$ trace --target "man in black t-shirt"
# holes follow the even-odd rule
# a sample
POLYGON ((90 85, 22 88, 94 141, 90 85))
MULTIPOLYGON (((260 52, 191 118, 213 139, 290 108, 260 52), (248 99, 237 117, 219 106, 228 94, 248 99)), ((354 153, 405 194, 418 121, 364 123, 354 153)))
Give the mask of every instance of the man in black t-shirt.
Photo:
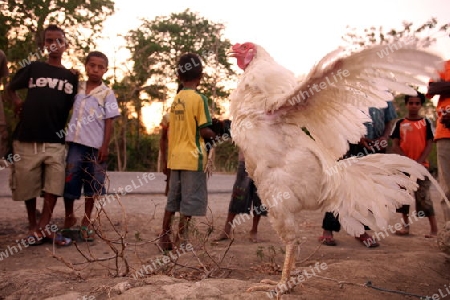
POLYGON ((56 225, 49 225, 58 196, 62 196, 64 191, 65 165, 65 128, 68 116, 72 107, 78 84, 77 76, 61 64, 63 54, 67 47, 64 31, 55 25, 50 25, 44 32, 44 45, 49 54, 46 62, 33 62, 19 70, 12 79, 7 89, 13 104, 15 112, 19 117, 19 121, 13 136, 13 151, 16 158, 12 170, 11 187, 14 201, 25 201, 29 223, 29 235, 27 240, 30 245, 40 244, 46 239, 52 240, 59 246, 67 246, 72 242, 58 233, 56 225), (44 191, 44 203, 40 220, 36 221, 36 197, 40 196, 44 191), (28 89, 26 99, 22 102, 15 92, 21 89, 28 89))

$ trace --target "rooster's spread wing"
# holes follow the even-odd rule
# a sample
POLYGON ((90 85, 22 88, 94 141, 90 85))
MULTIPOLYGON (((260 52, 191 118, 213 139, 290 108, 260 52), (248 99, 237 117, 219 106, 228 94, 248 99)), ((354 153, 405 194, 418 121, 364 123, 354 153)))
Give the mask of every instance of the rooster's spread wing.
POLYGON ((310 72, 302 82, 295 88, 293 92, 279 97, 267 108, 268 112, 279 112, 288 116, 287 112, 298 111, 294 116, 294 122, 307 128, 314 139, 330 152, 331 158, 337 160, 348 151, 348 142, 356 143, 367 133, 364 123, 371 121, 366 112, 369 107, 387 107, 387 102, 393 99, 393 92, 416 95, 416 91, 409 85, 426 85, 428 78, 433 77, 436 73, 442 58, 434 54, 398 43, 390 46, 376 46, 345 56, 341 50, 337 50, 324 57, 310 72))

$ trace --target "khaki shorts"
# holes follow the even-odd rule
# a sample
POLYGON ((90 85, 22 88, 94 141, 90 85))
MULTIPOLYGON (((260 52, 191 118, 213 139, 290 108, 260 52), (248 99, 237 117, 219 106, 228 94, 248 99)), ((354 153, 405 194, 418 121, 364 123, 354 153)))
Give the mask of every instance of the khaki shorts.
POLYGON ((58 196, 62 196, 64 191, 65 179, 65 145, 58 143, 26 143, 17 141, 13 141, 13 149, 14 155, 18 155, 18 159, 13 163, 10 181, 10 187, 12 191, 12 198, 16 201, 24 201, 41 196, 42 192, 49 193, 58 196))

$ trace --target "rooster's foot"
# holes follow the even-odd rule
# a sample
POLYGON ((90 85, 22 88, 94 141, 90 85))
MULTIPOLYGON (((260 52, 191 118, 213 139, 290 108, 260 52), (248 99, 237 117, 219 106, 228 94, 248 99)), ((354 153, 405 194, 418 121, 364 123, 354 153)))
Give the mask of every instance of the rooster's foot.
POLYGON ((293 281, 292 280, 286 281, 281 281, 279 282, 268 279, 264 279, 259 282, 263 284, 261 284, 250 287, 246 292, 263 291, 269 292, 274 295, 280 296, 293 290, 293 289, 297 284, 293 281))

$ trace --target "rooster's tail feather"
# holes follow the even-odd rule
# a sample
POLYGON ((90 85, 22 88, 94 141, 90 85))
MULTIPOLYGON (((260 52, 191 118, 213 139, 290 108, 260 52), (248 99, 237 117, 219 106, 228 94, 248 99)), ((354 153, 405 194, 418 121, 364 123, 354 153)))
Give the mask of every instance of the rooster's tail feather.
POLYGON ((325 194, 323 203, 325 211, 331 211, 339 215, 341 226, 351 235, 358 236, 364 233, 364 228, 363 224, 368 226, 373 230, 385 230, 391 217, 401 205, 414 205, 414 192, 418 189, 417 179, 424 180, 427 176, 450 208, 450 203, 439 185, 425 167, 406 157, 393 154, 374 154, 359 158, 353 157, 339 161, 332 171, 327 174, 331 188, 325 194))

